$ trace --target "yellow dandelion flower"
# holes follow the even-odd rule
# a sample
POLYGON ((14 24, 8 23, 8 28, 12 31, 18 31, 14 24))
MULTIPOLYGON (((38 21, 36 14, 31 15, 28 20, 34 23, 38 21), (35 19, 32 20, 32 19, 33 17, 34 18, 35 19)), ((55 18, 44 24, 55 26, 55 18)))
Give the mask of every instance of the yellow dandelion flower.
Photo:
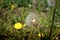
MULTIPOLYGON (((38 32, 38 36, 41 37, 41 34, 39 33, 38 32)), ((44 34, 42 33, 42 37, 44 37, 44 34)))
POLYGON ((16 23, 14 26, 15 29, 20 29, 24 26, 20 23, 16 23))
POLYGON ((11 5, 11 10, 13 10, 16 6, 15 5, 11 5))

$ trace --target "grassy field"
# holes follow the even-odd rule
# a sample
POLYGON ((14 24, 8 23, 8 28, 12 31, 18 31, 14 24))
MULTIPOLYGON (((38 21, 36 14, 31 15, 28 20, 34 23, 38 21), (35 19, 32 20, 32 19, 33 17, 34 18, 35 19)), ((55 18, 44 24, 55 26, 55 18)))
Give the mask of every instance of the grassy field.
POLYGON ((42 0, 37 0, 37 3, 35 7, 33 3, 31 2, 33 1, 23 0, 0 0, 0 6, 1 4, 0 9, 0 40, 49 40, 49 38, 50 32, 51 34, 51 40, 60 40, 60 8, 59 1, 57 4, 59 5, 55 5, 58 6, 55 8, 56 10, 55 12, 54 9, 55 6, 54 7, 50 7, 46 6, 49 4, 47 4, 47 0, 46 0, 42 2, 40 1, 42 0), (55 13, 55 15, 52 14, 55 13), (54 19, 53 17, 54 15, 54 19), (51 29, 51 32, 50 31, 51 29))

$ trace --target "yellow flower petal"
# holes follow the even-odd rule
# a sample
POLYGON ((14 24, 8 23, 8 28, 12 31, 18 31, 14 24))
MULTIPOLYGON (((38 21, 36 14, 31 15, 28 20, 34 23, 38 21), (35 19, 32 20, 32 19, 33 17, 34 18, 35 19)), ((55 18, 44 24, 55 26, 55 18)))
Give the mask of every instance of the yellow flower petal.
MULTIPOLYGON (((41 34, 39 32, 38 36, 41 37, 41 34)), ((44 34, 42 32, 42 37, 44 37, 44 34)))
POLYGON ((15 29, 21 29, 22 28, 22 24, 20 23, 16 23, 14 26, 15 29))
POLYGON ((11 5, 11 9, 12 11, 15 7, 15 5, 11 5))

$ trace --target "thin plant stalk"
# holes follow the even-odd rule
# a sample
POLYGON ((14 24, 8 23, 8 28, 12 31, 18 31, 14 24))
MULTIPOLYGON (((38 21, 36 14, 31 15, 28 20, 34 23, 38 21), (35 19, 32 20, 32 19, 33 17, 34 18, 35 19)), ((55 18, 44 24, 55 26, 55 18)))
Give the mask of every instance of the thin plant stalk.
POLYGON ((55 15, 56 13, 57 4, 57 0, 55 0, 55 4, 52 17, 51 25, 50 29, 49 40, 51 40, 52 31, 54 26, 55 15))
POLYGON ((32 35, 34 30, 33 26, 30 32, 30 36, 29 34, 28 40, 31 40, 32 35))
POLYGON ((42 40, 42 31, 41 33, 41 40, 42 40))
POLYGON ((29 36, 28 39, 29 40, 31 39, 32 31, 31 31, 29 36))

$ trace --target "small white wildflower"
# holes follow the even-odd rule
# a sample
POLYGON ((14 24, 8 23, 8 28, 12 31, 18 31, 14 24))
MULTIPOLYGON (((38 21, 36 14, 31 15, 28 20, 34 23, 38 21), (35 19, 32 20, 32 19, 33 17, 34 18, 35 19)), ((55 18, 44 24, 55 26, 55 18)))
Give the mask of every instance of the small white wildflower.
POLYGON ((36 19, 33 19, 32 21, 33 23, 36 22, 36 19))
POLYGON ((58 37, 56 37, 56 40, 58 40, 58 37))

